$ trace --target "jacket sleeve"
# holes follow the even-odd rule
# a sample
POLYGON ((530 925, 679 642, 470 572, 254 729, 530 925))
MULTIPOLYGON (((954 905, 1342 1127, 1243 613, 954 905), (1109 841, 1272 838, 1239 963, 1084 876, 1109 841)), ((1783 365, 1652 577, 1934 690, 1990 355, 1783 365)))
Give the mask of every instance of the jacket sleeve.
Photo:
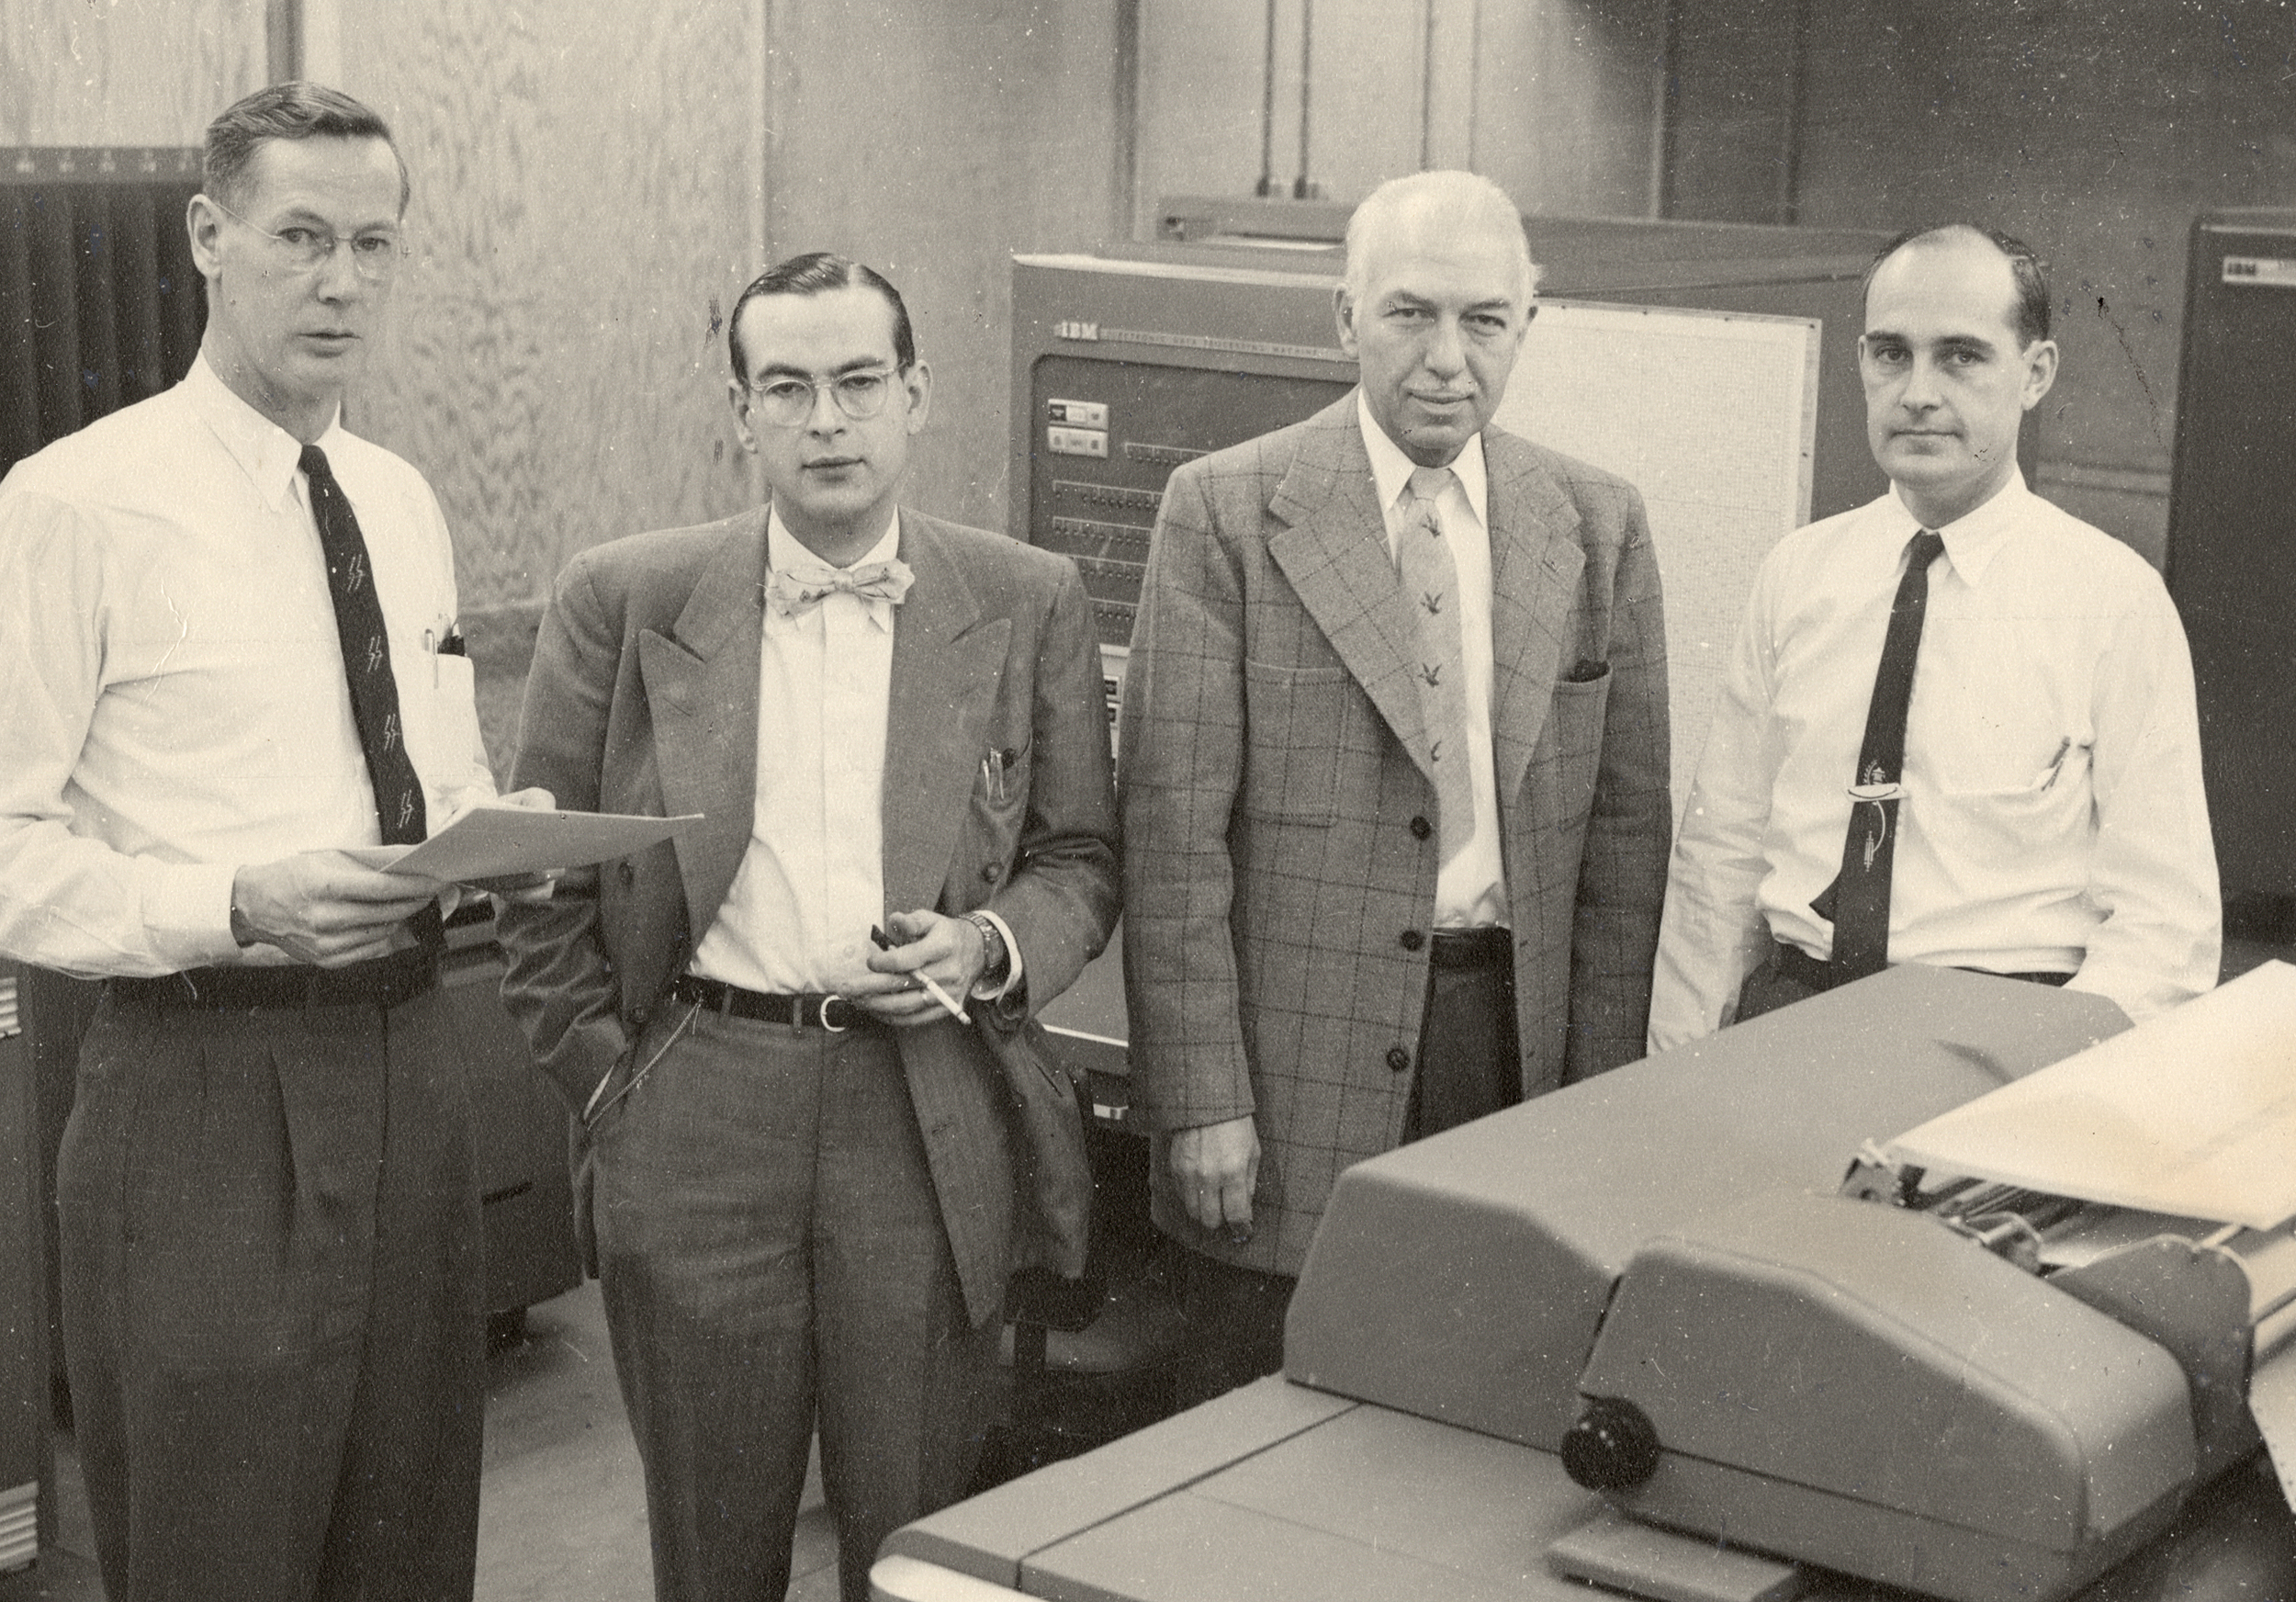
POLYGON ((1628 488, 1616 556, 1610 568, 1608 662, 1611 675, 1595 786, 1581 863, 1572 931, 1570 1013, 1565 1067, 1566 1081, 1573 1082, 1642 1056, 1671 827, 1671 754, 1665 634, 1659 573, 1641 498, 1628 488))
POLYGON ((1202 475, 1183 467, 1167 485, 1151 546, 1126 673, 1119 769, 1129 908, 1124 946, 1131 1060, 1136 1102, 1154 1131, 1167 1132, 1229 1121, 1255 1112, 1230 922, 1234 878, 1227 835, 1243 771, 1244 726, 1244 598, 1241 568, 1224 544, 1202 475))
POLYGON ((1115 924, 1120 906, 1120 851, 1101 666, 1091 604, 1074 563, 1065 563, 1039 637, 1032 692, 1029 800, 1013 873, 985 907, 1007 924, 1022 967, 1019 982, 991 1006, 991 1016, 1009 1028, 1065 989, 1105 946, 1115 924))
MULTIPOLYGON (((507 962, 501 994, 506 1009, 525 1032, 539 1065, 578 1114, 628 1044, 618 1013, 619 989, 602 936, 598 866, 568 871, 546 901, 531 905, 506 903, 498 911, 498 930, 507 962)), ((546 786, 564 809, 594 811, 598 805, 608 724, 620 656, 618 623, 598 595, 589 564, 578 558, 563 573, 539 631, 525 694, 512 786, 546 786)))

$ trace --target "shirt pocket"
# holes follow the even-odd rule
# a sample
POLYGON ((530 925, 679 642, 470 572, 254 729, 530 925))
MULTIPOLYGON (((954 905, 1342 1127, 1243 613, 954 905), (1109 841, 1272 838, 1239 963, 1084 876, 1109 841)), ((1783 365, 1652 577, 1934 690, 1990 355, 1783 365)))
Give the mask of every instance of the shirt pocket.
POLYGON ((1338 819, 1338 781, 1354 683, 1345 667, 1285 668, 1245 660, 1244 666, 1248 740, 1244 759, 1243 810, 1254 818, 1327 827, 1338 819))
POLYGON ((449 786, 464 779, 478 747, 473 666, 467 657, 416 649, 402 651, 394 647, 391 658, 407 750, 433 805, 440 802, 449 786))
POLYGON ((2067 743, 2059 755, 2044 763, 2002 756, 1942 773, 1932 799, 1938 816, 1923 827, 1949 863, 1957 858, 2003 882, 2020 882, 2063 863, 2065 852, 2084 850, 2092 822, 2089 746, 2067 743))

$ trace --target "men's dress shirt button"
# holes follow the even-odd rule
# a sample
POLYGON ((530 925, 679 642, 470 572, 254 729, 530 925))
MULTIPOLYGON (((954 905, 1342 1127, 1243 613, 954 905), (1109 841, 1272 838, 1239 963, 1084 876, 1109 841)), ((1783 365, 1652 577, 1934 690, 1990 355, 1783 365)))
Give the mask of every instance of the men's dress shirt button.
POLYGON ((634 885, 636 875, 634 864, 625 859, 619 864, 617 872, 620 882, 624 887, 628 888, 634 885))
POLYGON ((1409 830, 1415 839, 1425 841, 1431 835, 1433 829, 1429 819, 1424 816, 1415 816, 1409 821, 1409 830))
POLYGON ((983 865, 982 876, 985 881, 994 883, 1000 879, 1003 870, 1001 864, 993 863, 983 865))
POLYGON ((1424 942, 1424 937, 1422 932, 1414 929, 1403 931, 1399 939, 1399 942, 1404 951, 1414 952, 1420 950, 1424 942))
POLYGON ((1402 1072, 1409 1067, 1411 1060, 1410 1053, 1404 1048, 1396 1046, 1390 1048, 1386 1055, 1387 1065, 1392 1071, 1402 1072))

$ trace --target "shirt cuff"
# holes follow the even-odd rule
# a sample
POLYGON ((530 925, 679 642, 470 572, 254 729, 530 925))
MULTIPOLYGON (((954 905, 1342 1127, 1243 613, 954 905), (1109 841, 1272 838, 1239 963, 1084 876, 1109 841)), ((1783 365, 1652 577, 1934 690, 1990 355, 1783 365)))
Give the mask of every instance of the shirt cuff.
POLYGON ((993 987, 977 983, 969 993, 972 998, 995 1001, 1010 993, 1021 981, 1024 969, 1022 954, 1007 922, 995 911, 983 908, 976 910, 995 925, 1003 940, 1008 961, 1008 970, 1003 981, 993 987))
POLYGON ((231 889, 238 864, 211 863, 156 864, 145 863, 152 876, 143 902, 145 933, 152 953, 173 971, 240 961, 242 953, 231 929, 231 889))

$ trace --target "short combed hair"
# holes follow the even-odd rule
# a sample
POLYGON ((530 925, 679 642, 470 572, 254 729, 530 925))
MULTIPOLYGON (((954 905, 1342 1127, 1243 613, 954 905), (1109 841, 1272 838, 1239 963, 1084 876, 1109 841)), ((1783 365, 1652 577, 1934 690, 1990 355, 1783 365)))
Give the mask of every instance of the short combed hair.
POLYGON ((1541 268, 1531 259, 1519 209, 1502 187, 1486 176, 1460 170, 1435 170, 1405 175, 1382 183, 1354 209, 1345 231, 1345 281, 1352 297, 1362 298, 1368 243, 1374 235, 1407 219, 1435 225, 1455 233, 1484 227, 1511 238, 1523 277, 1525 300, 1535 295, 1541 268))
POLYGON ((1891 239, 1876 253, 1864 276, 1860 298, 1863 304, 1879 270, 1893 256, 1908 248, 1958 237, 1979 239, 1993 245, 2010 265, 2016 291, 2009 320, 2025 347, 2050 337, 2052 306, 2043 261, 2038 253, 2024 242, 1998 229, 1960 221, 1910 229, 1891 239))
POLYGON ((743 310, 754 299, 771 295, 815 295, 850 288, 867 288, 883 296, 893 312, 893 336, 897 367, 905 372, 917 364, 913 330, 904 300, 893 285, 872 268, 830 252, 811 252, 788 258, 767 270, 747 287, 736 300, 727 326, 728 350, 736 381, 747 384, 749 377, 738 329, 743 310))
POLYGON ((245 96, 218 115, 207 129, 203 163, 203 188, 209 197, 228 207, 242 205, 249 185, 249 170, 258 151, 270 141, 298 141, 319 137, 382 140, 391 150, 400 178, 400 208, 402 215, 411 192, 407 165, 384 118, 362 103, 332 87, 298 81, 271 85, 245 96))

